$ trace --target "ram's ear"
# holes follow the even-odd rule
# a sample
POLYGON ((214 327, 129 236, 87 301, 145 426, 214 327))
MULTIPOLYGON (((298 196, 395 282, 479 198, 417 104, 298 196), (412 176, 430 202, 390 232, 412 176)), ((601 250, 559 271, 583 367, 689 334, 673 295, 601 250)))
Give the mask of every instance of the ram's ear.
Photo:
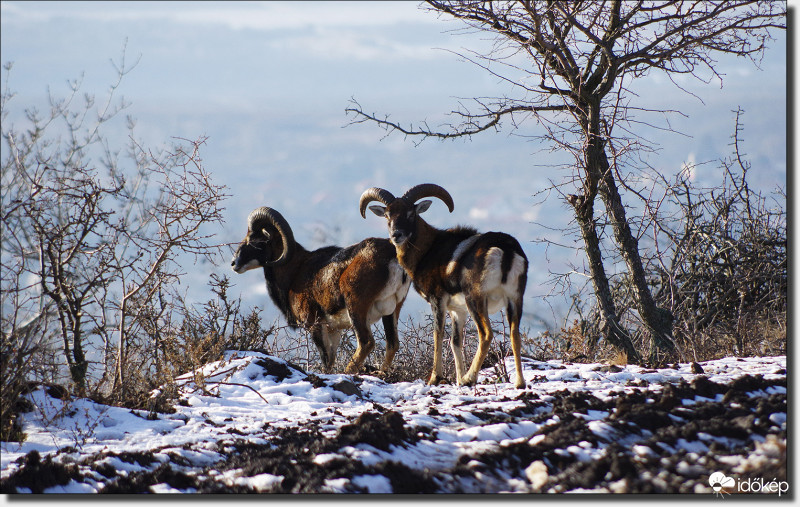
POLYGON ((428 210, 433 201, 429 200, 424 200, 422 201, 421 201, 415 205, 415 210, 417 214, 419 214, 423 213, 428 210))
POLYGON ((376 205, 371 205, 373 206, 369 206, 369 209, 376 215, 383 218, 385 216, 385 212, 386 208, 384 206, 376 205))
POLYGON ((268 230, 264 228, 260 231, 263 235, 265 240, 270 240, 271 236, 271 234, 267 231, 268 230))

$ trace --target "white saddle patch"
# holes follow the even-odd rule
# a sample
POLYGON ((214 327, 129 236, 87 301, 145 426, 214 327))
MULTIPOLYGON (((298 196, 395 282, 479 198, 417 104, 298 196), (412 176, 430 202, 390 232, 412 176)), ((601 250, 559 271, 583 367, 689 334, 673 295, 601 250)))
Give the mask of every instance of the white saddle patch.
POLYGON ((450 261, 446 268, 446 274, 448 277, 452 275, 457 267, 461 258, 468 249, 470 249, 480 237, 480 234, 476 234, 459 243, 454 251, 450 261))

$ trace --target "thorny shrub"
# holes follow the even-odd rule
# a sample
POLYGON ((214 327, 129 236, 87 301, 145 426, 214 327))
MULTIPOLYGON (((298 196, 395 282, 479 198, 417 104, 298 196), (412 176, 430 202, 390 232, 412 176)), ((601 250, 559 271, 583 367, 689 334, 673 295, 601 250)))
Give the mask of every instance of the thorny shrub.
MULTIPOLYGON (((649 283, 657 305, 669 310, 674 318, 673 336, 682 360, 702 361, 728 356, 786 354, 788 278, 786 195, 784 190, 779 188, 768 194, 753 189, 748 180, 751 167, 741 150, 741 110, 736 112, 736 125, 732 140, 732 156, 719 162, 723 181, 711 188, 700 187, 692 178, 693 167, 688 167, 671 181, 661 176, 664 189, 663 198, 647 200, 646 207, 651 210, 650 229, 658 231, 647 238, 655 247, 645 254, 649 283)), ((570 358, 614 361, 614 353, 598 336, 599 313, 596 306, 585 312, 583 301, 574 306, 579 316, 562 329, 555 340, 570 358)), ((631 329, 640 328, 630 282, 624 274, 612 280, 612 292, 624 325, 631 329)), ((641 350, 646 349, 641 333, 634 333, 634 343, 641 350)))

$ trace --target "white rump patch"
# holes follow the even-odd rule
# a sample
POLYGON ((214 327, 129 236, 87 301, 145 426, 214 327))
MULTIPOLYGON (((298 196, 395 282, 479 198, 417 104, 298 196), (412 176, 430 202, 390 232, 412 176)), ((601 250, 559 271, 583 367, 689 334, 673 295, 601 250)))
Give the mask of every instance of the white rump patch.
POLYGON ((368 312, 367 319, 369 325, 377 321, 383 316, 392 314, 395 310, 397 306, 406 296, 410 286, 411 280, 409 276, 405 276, 405 271, 395 259, 389 263, 389 276, 386 284, 384 288, 377 296, 375 301, 368 312))
MULTIPOLYGON (((488 311, 491 314, 505 309, 510 299, 516 298, 518 289, 518 279, 523 273, 525 269, 525 259, 518 254, 514 255, 505 283, 502 282, 502 262, 504 251, 498 247, 490 247, 486 254, 485 263, 485 269, 481 277, 481 289, 487 299, 488 311)), ((453 275, 463 256, 475 243, 481 235, 477 234, 462 241, 454 251, 446 270, 447 277, 453 275)), ((463 292, 449 296, 445 301, 445 309, 462 311, 467 308, 463 292)))
POLYGON ((481 284, 484 293, 486 294, 489 313, 494 313, 505 308, 509 300, 517 295, 518 287, 518 278, 522 275, 525 268, 524 258, 518 254, 514 254, 510 269, 506 277, 505 283, 502 282, 502 265, 503 251, 499 248, 493 247, 488 250, 486 257, 486 266, 482 276, 481 284))

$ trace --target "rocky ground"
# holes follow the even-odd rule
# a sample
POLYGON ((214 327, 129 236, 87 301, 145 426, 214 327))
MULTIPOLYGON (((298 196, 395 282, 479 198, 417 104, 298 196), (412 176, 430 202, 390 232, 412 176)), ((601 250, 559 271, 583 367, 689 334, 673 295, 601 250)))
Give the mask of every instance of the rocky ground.
POLYGON ((732 358, 653 369, 631 366, 525 361, 526 390, 496 380, 493 369, 485 370, 478 387, 428 386, 421 382, 390 384, 370 376, 310 375, 274 357, 240 353, 204 369, 202 387, 191 374, 179 379, 180 397, 174 414, 159 414, 101 406, 85 400, 63 400, 43 388, 29 395, 35 409, 25 415, 26 443, 2 443, 2 493, 449 493, 685 493, 714 496, 754 492, 788 495, 786 458, 787 404, 785 357, 732 358), (714 472, 727 478, 724 486, 708 482, 714 472))

